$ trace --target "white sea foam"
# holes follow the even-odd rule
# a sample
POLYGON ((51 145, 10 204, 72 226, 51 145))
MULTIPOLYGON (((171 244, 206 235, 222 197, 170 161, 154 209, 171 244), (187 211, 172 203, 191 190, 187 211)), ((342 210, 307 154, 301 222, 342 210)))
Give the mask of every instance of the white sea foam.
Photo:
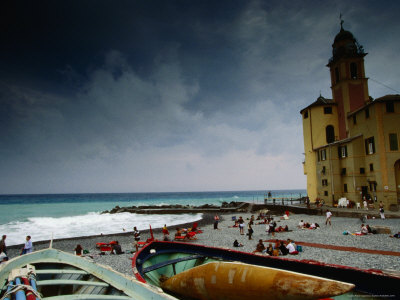
POLYGON ((168 214, 162 215, 151 215, 124 213, 112 214, 102 214, 93 212, 84 215, 61 217, 57 218, 53 217, 32 217, 25 221, 12 222, 0 225, 0 232, 7 235, 7 245, 23 244, 26 235, 31 235, 33 241, 47 240, 51 239, 52 234, 54 239, 103 234, 119 233, 125 231, 132 231, 134 225, 140 230, 144 230, 149 228, 149 224, 154 228, 159 228, 166 224, 169 226, 191 222, 201 219, 202 214, 192 214, 172 215, 168 214))

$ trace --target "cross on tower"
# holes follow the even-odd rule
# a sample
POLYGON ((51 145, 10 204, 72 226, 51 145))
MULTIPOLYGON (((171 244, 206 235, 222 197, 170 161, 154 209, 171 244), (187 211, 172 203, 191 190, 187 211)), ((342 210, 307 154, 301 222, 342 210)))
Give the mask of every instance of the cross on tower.
POLYGON ((341 29, 343 29, 343 24, 344 22, 342 18, 342 13, 340 13, 340 21, 341 29))

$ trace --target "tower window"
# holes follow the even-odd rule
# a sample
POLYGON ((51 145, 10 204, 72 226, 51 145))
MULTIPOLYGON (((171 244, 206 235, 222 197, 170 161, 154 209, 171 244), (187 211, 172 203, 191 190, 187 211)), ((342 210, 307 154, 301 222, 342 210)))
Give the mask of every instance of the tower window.
POLYGON ((351 77, 352 79, 356 79, 358 77, 357 74, 357 64, 354 62, 353 61, 350 65, 350 69, 351 77))
POLYGON ((328 191, 324 191, 324 196, 328 196, 328 191))
POLYGON ((370 165, 369 163, 369 168, 371 172, 375 170, 374 169, 372 162, 370 165))
POLYGON ((345 146, 342 146, 338 147, 338 157, 340 158, 344 158, 348 156, 347 148, 346 144, 345 146))
POLYGON ((335 69, 335 77, 336 83, 338 83, 340 78, 339 74, 339 70, 337 66, 335 69))
POLYGON ((376 187, 377 185, 376 181, 370 181, 369 185, 370 191, 374 192, 376 191, 376 187))
POLYGON ((326 149, 322 149, 321 152, 321 160, 324 161, 326 160, 326 149))
POLYGON ((335 140, 334 127, 332 125, 328 125, 326 128, 326 141, 328 144, 334 142, 335 140))
POLYGON ((330 107, 324 107, 324 114, 332 114, 332 107, 328 106, 330 107))
POLYGON ((307 119, 308 117, 308 110, 305 111, 303 117, 304 115, 304 119, 307 119))
POLYGON ((365 111, 365 118, 368 119, 370 115, 369 112, 369 108, 366 108, 365 111))
POLYGON ((386 112, 391 113, 395 112, 394 111, 394 103, 393 101, 390 101, 386 102, 386 112))
POLYGON ((397 134, 395 133, 391 133, 389 134, 389 138, 390 150, 393 151, 398 151, 398 143, 397 134))
POLYGON ((365 168, 360 168, 360 174, 365 174, 365 168))
POLYGON ((344 192, 347 193, 348 191, 348 189, 347 184, 344 184, 344 192))
POLYGON ((353 124, 357 124, 357 120, 356 115, 355 113, 353 116, 353 124))
POLYGON ((322 182, 322 186, 328 186, 328 180, 327 179, 323 179, 322 182))
POLYGON ((367 156, 369 154, 374 154, 375 152, 375 150, 374 137, 369 137, 371 138, 365 139, 365 148, 367 156))
POLYGON ((346 168, 342 168, 341 173, 341 175, 346 175, 346 168))

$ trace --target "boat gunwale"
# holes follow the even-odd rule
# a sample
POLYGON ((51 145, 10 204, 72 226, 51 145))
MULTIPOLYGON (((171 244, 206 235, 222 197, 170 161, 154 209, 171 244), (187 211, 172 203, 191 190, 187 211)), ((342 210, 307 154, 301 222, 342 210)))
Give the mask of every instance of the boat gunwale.
MULTIPOLYGON (((144 262, 153 255, 151 253, 144 261, 142 256, 151 249, 156 249, 156 253, 160 254, 161 248, 163 253, 169 252, 196 253, 212 252, 213 254, 204 255, 210 257, 219 257, 223 258, 224 254, 232 257, 245 258, 244 260, 240 259, 228 259, 232 261, 239 261, 252 264, 274 267, 282 269, 320 277, 352 283, 356 285, 356 290, 372 294, 376 294, 380 292, 387 294, 385 290, 381 288, 379 283, 390 279, 395 286, 400 284, 400 275, 387 273, 381 270, 371 269, 362 269, 354 267, 333 264, 329 264, 312 260, 303 260, 271 256, 267 256, 256 254, 225 248, 212 247, 196 244, 189 244, 180 242, 160 241, 153 241, 143 247, 140 251, 136 253, 132 259, 132 265, 136 278, 142 282, 147 283, 146 279, 142 275, 143 269, 142 267, 144 262), (370 284, 361 282, 363 281, 359 277, 369 279, 370 284), (341 278, 340 275, 345 275, 345 279, 341 278), (220 256, 214 255, 218 252, 220 256)), ((389 292, 399 296, 400 292, 393 286, 389 288, 389 292)), ((384 287, 389 287, 385 283, 384 287)))
POLYGON ((83 270, 94 276, 130 297, 137 299, 148 299, 145 297, 157 296, 161 299, 176 299, 176 298, 163 292, 161 288, 155 286, 151 286, 137 280, 133 276, 129 276, 125 274, 115 271, 111 267, 96 263, 85 258, 61 251, 61 250, 50 248, 39 250, 31 253, 15 257, 0 265, 0 290, 3 290, 8 281, 8 274, 14 269, 24 267, 28 264, 43 263, 58 263, 72 266, 78 269, 83 270))

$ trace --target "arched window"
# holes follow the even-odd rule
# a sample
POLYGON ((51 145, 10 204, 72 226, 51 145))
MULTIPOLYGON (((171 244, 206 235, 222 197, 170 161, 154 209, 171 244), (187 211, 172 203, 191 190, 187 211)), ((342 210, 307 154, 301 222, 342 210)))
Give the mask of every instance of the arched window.
POLYGON ((328 125, 326 128, 326 141, 328 144, 333 142, 335 141, 335 137, 334 128, 332 125, 328 125))
POLYGON ((354 62, 353 61, 350 65, 350 69, 351 77, 352 79, 356 79, 358 77, 357 74, 357 64, 354 62))

